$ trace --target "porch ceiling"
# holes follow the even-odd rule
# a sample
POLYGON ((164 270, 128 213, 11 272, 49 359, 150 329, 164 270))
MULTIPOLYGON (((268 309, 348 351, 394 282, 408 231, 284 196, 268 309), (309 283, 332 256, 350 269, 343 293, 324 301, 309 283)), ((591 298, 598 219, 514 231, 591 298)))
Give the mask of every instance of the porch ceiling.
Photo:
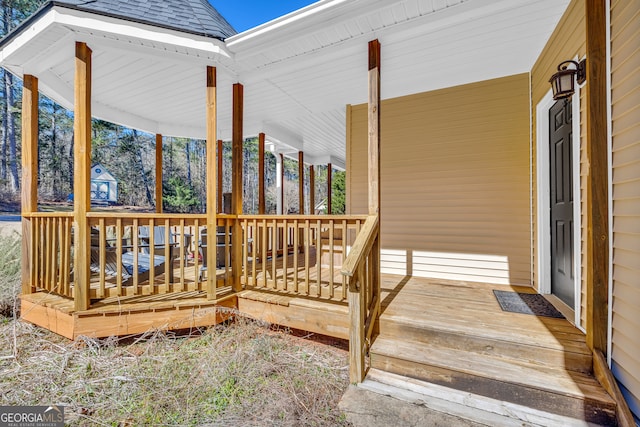
POLYGON ((345 105, 367 102, 367 42, 378 37, 382 46, 382 99, 390 98, 529 71, 568 4, 568 0, 322 0, 310 6, 230 38, 223 42, 216 39, 55 6, 23 25, 15 35, 0 42, 0 64, 16 75, 32 74, 39 78, 41 91, 67 108, 73 107, 74 41, 85 41, 93 51, 93 116, 152 133, 200 138, 205 137, 205 67, 214 64, 218 70, 218 138, 229 139, 231 135, 231 87, 234 82, 244 83, 245 107, 244 132, 247 137, 263 131, 283 152, 304 150, 306 162, 345 164, 345 105))

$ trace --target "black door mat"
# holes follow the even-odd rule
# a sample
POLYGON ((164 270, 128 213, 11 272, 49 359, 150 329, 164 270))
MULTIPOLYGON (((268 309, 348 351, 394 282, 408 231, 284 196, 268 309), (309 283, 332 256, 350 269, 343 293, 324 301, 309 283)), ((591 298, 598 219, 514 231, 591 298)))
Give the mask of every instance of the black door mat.
POLYGON ((521 293, 508 291, 492 290, 503 311, 549 317, 558 318, 565 318, 555 307, 540 294, 521 293))

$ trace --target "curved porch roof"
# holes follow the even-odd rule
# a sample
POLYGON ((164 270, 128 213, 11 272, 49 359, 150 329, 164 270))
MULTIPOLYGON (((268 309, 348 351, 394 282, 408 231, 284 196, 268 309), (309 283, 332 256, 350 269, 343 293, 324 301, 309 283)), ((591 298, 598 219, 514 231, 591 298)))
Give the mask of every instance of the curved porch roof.
POLYGON ((249 137, 263 131, 282 153, 304 150, 306 163, 331 163, 345 167, 345 105, 367 102, 367 41, 378 38, 382 46, 382 98, 386 99, 529 71, 566 8, 570 0, 322 0, 300 10, 231 37, 218 37, 150 22, 123 9, 120 15, 82 8, 69 2, 51 2, 37 15, 0 42, 0 65, 17 75, 31 74, 39 78, 41 91, 67 108, 73 108, 74 41, 84 41, 93 51, 93 85, 92 112, 95 117, 152 133, 199 138, 205 138, 205 70, 207 65, 217 66, 218 76, 218 138, 231 138, 232 83, 239 82, 244 85, 244 134, 249 137))

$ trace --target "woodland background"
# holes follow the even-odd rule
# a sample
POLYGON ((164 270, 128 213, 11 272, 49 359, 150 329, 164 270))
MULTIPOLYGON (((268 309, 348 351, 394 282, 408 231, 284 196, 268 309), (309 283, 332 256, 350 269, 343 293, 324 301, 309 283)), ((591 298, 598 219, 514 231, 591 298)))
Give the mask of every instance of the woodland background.
MULTIPOLYGON (((153 209, 155 205, 154 195, 155 179, 155 136, 100 120, 93 120, 92 163, 101 163, 118 181, 118 204, 153 209)), ((38 196, 39 202, 65 202, 73 190, 73 113, 40 94, 39 111, 38 196)), ((206 199, 206 148, 204 140, 164 137, 163 142, 163 209, 167 212, 204 212, 206 199)), ((21 114, 22 80, 0 68, 1 87, 0 92, 1 123, 0 131, 0 211, 16 209, 19 205, 21 164, 21 114)), ((249 214, 258 213, 258 139, 247 139, 244 144, 244 199, 243 212, 249 214)), ((1 0, 0 5, 2 15, 1 36, 5 35, 43 4, 45 0, 1 0)), ((284 194, 283 209, 285 213, 298 213, 298 161, 284 157, 284 194)), ((266 213, 276 213, 276 157, 267 151, 265 159, 266 213)), ((345 173, 334 169, 332 173, 332 214, 344 213, 345 199, 345 173)), ((318 206, 327 196, 327 166, 315 166, 315 199, 318 206)), ((223 143, 223 192, 231 192, 231 143, 223 143)), ((309 214, 309 167, 305 165, 305 212, 309 214)))

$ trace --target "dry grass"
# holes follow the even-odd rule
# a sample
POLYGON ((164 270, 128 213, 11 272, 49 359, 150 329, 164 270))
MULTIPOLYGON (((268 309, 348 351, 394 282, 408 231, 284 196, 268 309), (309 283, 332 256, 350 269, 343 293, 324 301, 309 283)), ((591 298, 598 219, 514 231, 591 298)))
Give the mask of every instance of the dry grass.
MULTIPOLYGON (((85 338, 72 342, 42 329, 9 317, 0 318, 0 405, 65 405, 65 421, 71 425, 136 426, 140 425, 185 426, 207 425, 270 426, 327 426, 348 424, 337 408, 338 401, 348 385, 348 355, 343 347, 322 344, 296 336, 288 331, 278 331, 258 322, 236 316, 235 321, 209 329, 180 335, 152 331, 142 336, 100 340, 85 338)), ((15 275, 13 284, 2 282, 0 298, 11 302, 20 276, 15 275)), ((1 237, 0 246, 7 244, 1 237)))
POLYGON ((0 318, 13 316, 17 296, 20 290, 20 272, 21 266, 20 262, 21 244, 20 235, 16 232, 5 233, 0 232, 0 318))

